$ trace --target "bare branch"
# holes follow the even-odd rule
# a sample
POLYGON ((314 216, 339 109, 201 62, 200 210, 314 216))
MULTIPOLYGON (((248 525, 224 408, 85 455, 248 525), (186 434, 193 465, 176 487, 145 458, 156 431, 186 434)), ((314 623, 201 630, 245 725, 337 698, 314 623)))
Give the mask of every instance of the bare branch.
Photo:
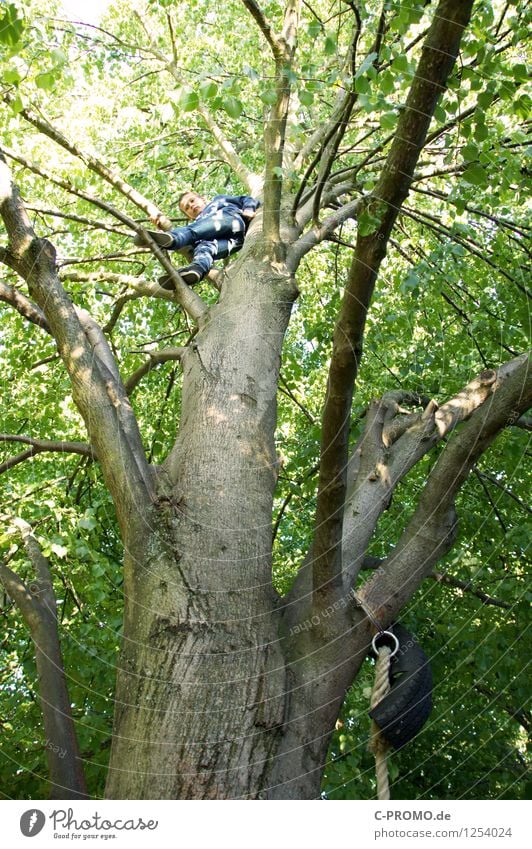
POLYGON ((480 599, 484 604, 496 606, 502 608, 509 609, 513 608, 511 604, 500 599, 495 598, 474 587, 471 581, 463 581, 451 576, 446 573, 438 572, 432 572, 430 576, 439 583, 441 583, 456 588, 473 595, 480 599))
POLYGON ((65 212, 54 209, 49 209, 37 204, 30 204, 26 203, 26 209, 40 214, 46 216, 61 218, 77 222, 94 229, 99 229, 125 237, 130 236, 130 233, 108 224, 102 221, 91 219, 69 212, 65 212))
POLYGON ((94 458, 94 453, 90 446, 84 443, 72 441, 49 440, 30 437, 17 434, 0 434, 0 443, 21 443, 31 446, 29 450, 9 459, 0 465, 0 474, 29 458, 44 452, 67 453, 71 453, 94 458))
POLYGON ((355 218, 363 205, 363 199, 357 199, 346 204, 332 214, 322 222, 320 226, 313 228, 302 235, 289 249, 287 253, 287 264, 290 269, 295 272, 304 256, 320 243, 333 235, 334 233, 343 223, 351 218, 355 218))
POLYGON ((517 503, 522 510, 532 515, 532 508, 525 502, 520 499, 510 490, 501 483, 496 477, 477 470, 479 477, 495 486, 507 495, 511 499, 517 503))

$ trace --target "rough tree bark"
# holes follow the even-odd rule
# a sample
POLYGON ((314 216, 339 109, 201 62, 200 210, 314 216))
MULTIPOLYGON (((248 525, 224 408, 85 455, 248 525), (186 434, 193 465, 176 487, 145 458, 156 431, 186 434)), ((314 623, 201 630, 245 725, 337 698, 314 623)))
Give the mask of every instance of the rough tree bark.
MULTIPOLYGON (((113 743, 106 795, 110 798, 317 798, 329 741, 342 701, 368 651, 374 628, 352 591, 378 520, 398 483, 419 459, 446 437, 447 443, 429 478, 417 510, 394 551, 359 589, 358 598, 386 627, 453 543, 456 525, 454 498, 473 464, 499 432, 530 405, 531 384, 527 359, 522 357, 474 379, 459 395, 442 405, 406 394, 391 393, 371 403, 362 439, 348 458, 348 434, 353 390, 373 287, 399 209, 406 197, 435 106, 455 60, 473 2, 440 1, 423 50, 419 68, 380 179, 370 197, 350 202, 319 223, 311 196, 292 215, 293 197, 283 192, 281 168, 291 89, 285 67, 294 53, 299 3, 288 2, 283 32, 275 36, 256 2, 244 0, 273 52, 278 96, 267 126, 264 213, 257 215, 241 252, 222 281, 220 300, 209 308, 177 280, 177 299, 199 325, 192 344, 167 355, 180 359, 183 371, 182 413, 176 443, 161 468, 148 465, 125 388, 101 330, 69 303, 58 279, 51 244, 35 237, 4 163, 0 207, 11 242, 1 258, 27 280, 34 305, 5 290, 3 299, 53 335, 72 382, 74 398, 85 420, 90 445, 114 500, 125 546, 125 614, 123 647, 118 672, 113 743), (281 599, 272 588, 272 504, 278 466, 274 443, 277 386, 283 340, 297 292, 294 275, 303 256, 348 218, 369 207, 380 222, 372 235, 359 237, 337 328, 323 420, 322 453, 314 543, 289 594, 281 599)), ((334 184, 319 185, 323 206, 334 198, 334 184)), ((219 142, 229 161, 237 156, 222 138, 219 142)), ((168 271, 166 258, 154 244, 149 245, 168 271)), ((88 165, 105 177, 93 159, 88 165)))
POLYGON ((58 630, 56 601, 53 588, 50 564, 43 554, 28 524, 19 519, 13 523, 22 539, 25 550, 33 568, 35 578, 28 585, 4 563, 0 561, 0 579, 7 592, 19 609, 28 628, 35 646, 36 663, 39 683, 39 694, 43 712, 46 739, 45 744, 51 789, 51 798, 62 799, 88 798, 83 766, 74 725, 63 663, 58 630))

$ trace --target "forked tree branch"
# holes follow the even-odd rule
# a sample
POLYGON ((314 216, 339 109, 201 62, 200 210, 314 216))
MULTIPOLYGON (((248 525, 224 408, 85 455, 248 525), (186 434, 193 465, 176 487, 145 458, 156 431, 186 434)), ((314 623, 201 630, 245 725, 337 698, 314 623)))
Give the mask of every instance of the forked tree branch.
POLYGON ((446 445, 428 478, 413 516, 400 538, 392 554, 382 564, 378 572, 364 584, 359 594, 384 626, 390 624, 437 562, 450 549, 456 533, 456 517, 454 505, 456 495, 479 459, 502 429, 511 425, 513 418, 527 410, 532 402, 532 370, 529 357, 519 358, 519 365, 498 384, 493 392, 472 414, 466 423, 446 445))

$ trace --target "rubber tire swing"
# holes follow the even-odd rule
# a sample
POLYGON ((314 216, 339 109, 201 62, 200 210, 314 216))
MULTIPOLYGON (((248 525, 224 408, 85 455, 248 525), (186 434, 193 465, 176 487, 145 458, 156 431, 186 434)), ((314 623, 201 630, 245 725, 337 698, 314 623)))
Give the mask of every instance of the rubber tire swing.
POLYGON ((379 727, 381 734, 394 749, 398 750, 408 743, 422 728, 432 710, 432 676, 429 659, 411 634, 401 624, 395 624, 389 631, 376 635, 372 645, 376 654, 381 644, 391 645, 392 650, 389 671, 390 691, 376 706, 369 711, 369 715, 379 727))
POLYGON ((402 625, 396 624, 390 630, 377 633, 372 642, 372 647, 377 659, 374 684, 369 715, 372 719, 370 748, 375 757, 377 780, 377 797, 385 801, 390 798, 387 764, 387 753, 390 747, 398 750, 408 743, 420 730, 429 716, 432 706, 432 676, 429 659, 411 634, 402 625))

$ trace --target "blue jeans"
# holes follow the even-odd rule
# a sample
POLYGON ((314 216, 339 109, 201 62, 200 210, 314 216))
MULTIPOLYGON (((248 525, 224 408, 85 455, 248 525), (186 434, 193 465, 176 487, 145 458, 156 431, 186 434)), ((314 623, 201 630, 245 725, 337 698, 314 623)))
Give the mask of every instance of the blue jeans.
POLYGON ((204 274, 208 273, 212 266, 214 260, 225 258, 242 247, 245 234, 245 224, 241 218, 224 214, 222 209, 213 216, 194 221, 190 224, 170 231, 173 238, 173 243, 169 250, 179 250, 188 246, 193 247, 193 262, 199 266, 204 274))

